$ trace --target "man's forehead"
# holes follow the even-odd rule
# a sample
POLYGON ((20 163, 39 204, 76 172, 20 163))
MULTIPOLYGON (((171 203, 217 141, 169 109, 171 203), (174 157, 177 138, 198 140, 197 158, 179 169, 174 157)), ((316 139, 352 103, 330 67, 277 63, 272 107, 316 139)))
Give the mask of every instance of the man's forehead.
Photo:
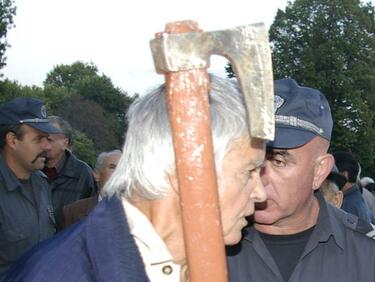
POLYGON ((62 133, 58 133, 54 134, 49 134, 49 138, 54 140, 68 138, 62 133))
POLYGON ((26 124, 22 124, 24 125, 21 125, 20 129, 23 134, 32 134, 44 136, 48 136, 50 134, 41 131, 30 126, 26 124))
POLYGON ((292 151, 295 149, 285 149, 281 148, 267 147, 266 150, 267 154, 276 154, 288 156, 288 155, 292 155, 292 151))
POLYGON ((108 166, 111 165, 117 165, 117 163, 118 163, 121 156, 122 155, 116 154, 114 155, 110 155, 105 158, 103 162, 108 166))

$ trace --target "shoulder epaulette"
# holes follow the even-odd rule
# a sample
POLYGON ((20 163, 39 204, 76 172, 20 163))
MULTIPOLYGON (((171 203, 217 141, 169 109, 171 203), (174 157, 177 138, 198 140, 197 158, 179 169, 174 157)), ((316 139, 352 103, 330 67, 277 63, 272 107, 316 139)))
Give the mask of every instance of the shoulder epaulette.
POLYGON ((358 217, 357 216, 338 209, 339 212, 336 214, 338 214, 341 221, 345 226, 352 230, 362 234, 370 238, 375 240, 375 226, 358 217))

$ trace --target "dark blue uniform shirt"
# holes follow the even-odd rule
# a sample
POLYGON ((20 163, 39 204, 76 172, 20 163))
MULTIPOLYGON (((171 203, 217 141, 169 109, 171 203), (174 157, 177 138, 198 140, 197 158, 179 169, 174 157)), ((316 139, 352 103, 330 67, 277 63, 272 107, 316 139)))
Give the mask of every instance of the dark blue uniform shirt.
MULTIPOLYGON (((336 208, 326 203, 320 192, 316 193, 320 207, 317 223, 289 279, 290 282, 329 282, 333 281, 348 282, 360 282, 375 281, 375 241, 364 235, 373 229, 369 224, 346 212, 336 208)), ((246 282, 251 281, 272 282, 283 281, 282 275, 267 248, 254 227, 249 227, 243 239, 239 244, 228 249, 227 257, 230 282, 246 282)))
POLYGON ((5 163, 0 154, 0 273, 3 272, 23 254, 39 242, 49 237, 55 233, 55 222, 49 188, 47 181, 41 172, 35 172, 31 174, 30 181, 34 195, 34 200, 28 197, 29 193, 24 193, 23 189, 25 189, 14 174, 5 163))

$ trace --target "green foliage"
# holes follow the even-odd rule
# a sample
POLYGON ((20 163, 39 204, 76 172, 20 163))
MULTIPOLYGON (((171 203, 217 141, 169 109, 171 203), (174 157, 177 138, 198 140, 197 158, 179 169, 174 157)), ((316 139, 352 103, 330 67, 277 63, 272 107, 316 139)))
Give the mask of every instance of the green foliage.
POLYGON ((332 150, 349 150, 360 160, 365 173, 375 174, 374 158, 375 146, 374 114, 372 110, 375 105, 375 11, 371 4, 363 4, 357 0, 330 0, 297 0, 293 2, 288 2, 285 11, 279 10, 270 29, 270 36, 273 53, 274 78, 292 77, 300 84, 319 89, 326 95, 330 103, 334 121, 333 138, 331 144, 332 150))
POLYGON ((43 90, 43 93, 40 98, 45 102, 47 109, 51 112, 56 114, 62 106, 64 102, 65 101, 73 96, 72 92, 62 87, 58 87, 50 85, 46 85, 43 90))
POLYGON ((16 13, 16 8, 14 4, 14 0, 3 0, 1 1, 0 2, 0 68, 4 67, 6 64, 6 59, 5 54, 6 50, 9 45, 7 42, 6 37, 8 30, 12 28, 13 26, 13 18, 16 13))
POLYGON ((47 107, 49 115, 57 115, 62 117, 68 121, 75 130, 75 135, 73 139, 74 152, 79 158, 92 165, 94 164, 98 153, 105 151, 121 148, 126 130, 125 114, 131 102, 135 99, 126 95, 126 93, 115 87, 107 76, 98 74, 98 70, 94 65, 77 62, 71 65, 61 65, 54 68, 48 75, 43 88, 34 86, 30 87, 21 85, 16 82, 7 80, 0 82, 0 104, 20 96, 30 96, 38 98, 44 101, 47 107))
MULTIPOLYGON (((52 87, 64 89, 72 95, 79 95, 81 100, 79 103, 82 104, 86 100, 92 102, 89 107, 94 107, 98 109, 101 121, 103 121, 102 126, 112 130, 116 139, 116 147, 120 147, 123 142, 124 134, 127 126, 125 116, 127 110, 133 99, 127 95, 127 93, 114 86, 111 80, 103 74, 99 74, 97 67, 93 63, 88 64, 81 62, 76 62, 71 65, 58 65, 48 74, 44 83, 45 88, 52 87)), ((85 114, 76 112, 76 114, 81 114, 81 118, 94 122, 93 117, 94 113, 85 112, 85 109, 81 108, 85 114)), ((74 98, 70 97, 65 102, 60 104, 60 109, 55 110, 59 112, 69 111, 68 107, 74 106, 72 105, 67 105, 69 99, 71 100, 74 98)), ((105 147, 114 147, 111 137, 111 135, 107 135, 102 141, 100 147, 106 142, 105 147)), ((81 130, 86 130, 85 133, 97 143, 97 138, 93 135, 95 130, 79 128, 81 130)), ((77 120, 74 122, 77 124, 77 120)))
POLYGON ((113 121, 107 118, 105 110, 95 102, 84 98, 78 95, 73 95, 65 100, 54 112, 55 114, 60 116, 69 121, 72 127, 80 131, 90 138, 94 142, 94 146, 97 151, 108 150, 120 147, 113 125, 113 121))
POLYGON ((12 81, 6 79, 6 80, 0 82, 0 104, 11 100, 14 98, 22 96, 33 97, 37 98, 42 99, 43 95, 43 89, 39 87, 35 86, 29 87, 31 86, 22 86, 16 82, 12 81))
POLYGON ((83 160, 92 167, 94 167, 95 166, 96 158, 97 153, 95 149, 94 142, 83 133, 78 130, 73 130, 73 138, 74 142, 73 147, 73 152, 77 158, 83 160))

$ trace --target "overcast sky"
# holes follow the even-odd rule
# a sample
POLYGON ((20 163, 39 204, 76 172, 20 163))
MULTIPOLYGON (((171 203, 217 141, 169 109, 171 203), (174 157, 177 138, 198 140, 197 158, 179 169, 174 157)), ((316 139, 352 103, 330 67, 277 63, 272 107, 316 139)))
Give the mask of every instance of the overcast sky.
MULTIPOLYGON (((78 60, 85 62, 92 62, 98 67, 100 72, 105 74, 111 78, 115 86, 119 87, 131 94, 137 92, 141 94, 156 83, 161 82, 163 77, 155 72, 149 46, 149 41, 154 38, 154 32, 163 31, 167 22, 189 19, 197 21, 202 29, 206 31, 219 30, 252 23, 263 22, 269 27, 273 21, 278 8, 284 9, 288 0, 228 0, 224 1, 198 0, 128 0, 16 0, 17 13, 14 19, 16 27, 10 30, 7 37, 10 47, 6 50, 7 64, 2 71, 6 77, 12 80, 16 80, 23 85, 42 85, 47 73, 59 64, 70 64, 78 60)), ((223 72, 224 59, 213 58, 211 71, 218 72, 223 72)))

